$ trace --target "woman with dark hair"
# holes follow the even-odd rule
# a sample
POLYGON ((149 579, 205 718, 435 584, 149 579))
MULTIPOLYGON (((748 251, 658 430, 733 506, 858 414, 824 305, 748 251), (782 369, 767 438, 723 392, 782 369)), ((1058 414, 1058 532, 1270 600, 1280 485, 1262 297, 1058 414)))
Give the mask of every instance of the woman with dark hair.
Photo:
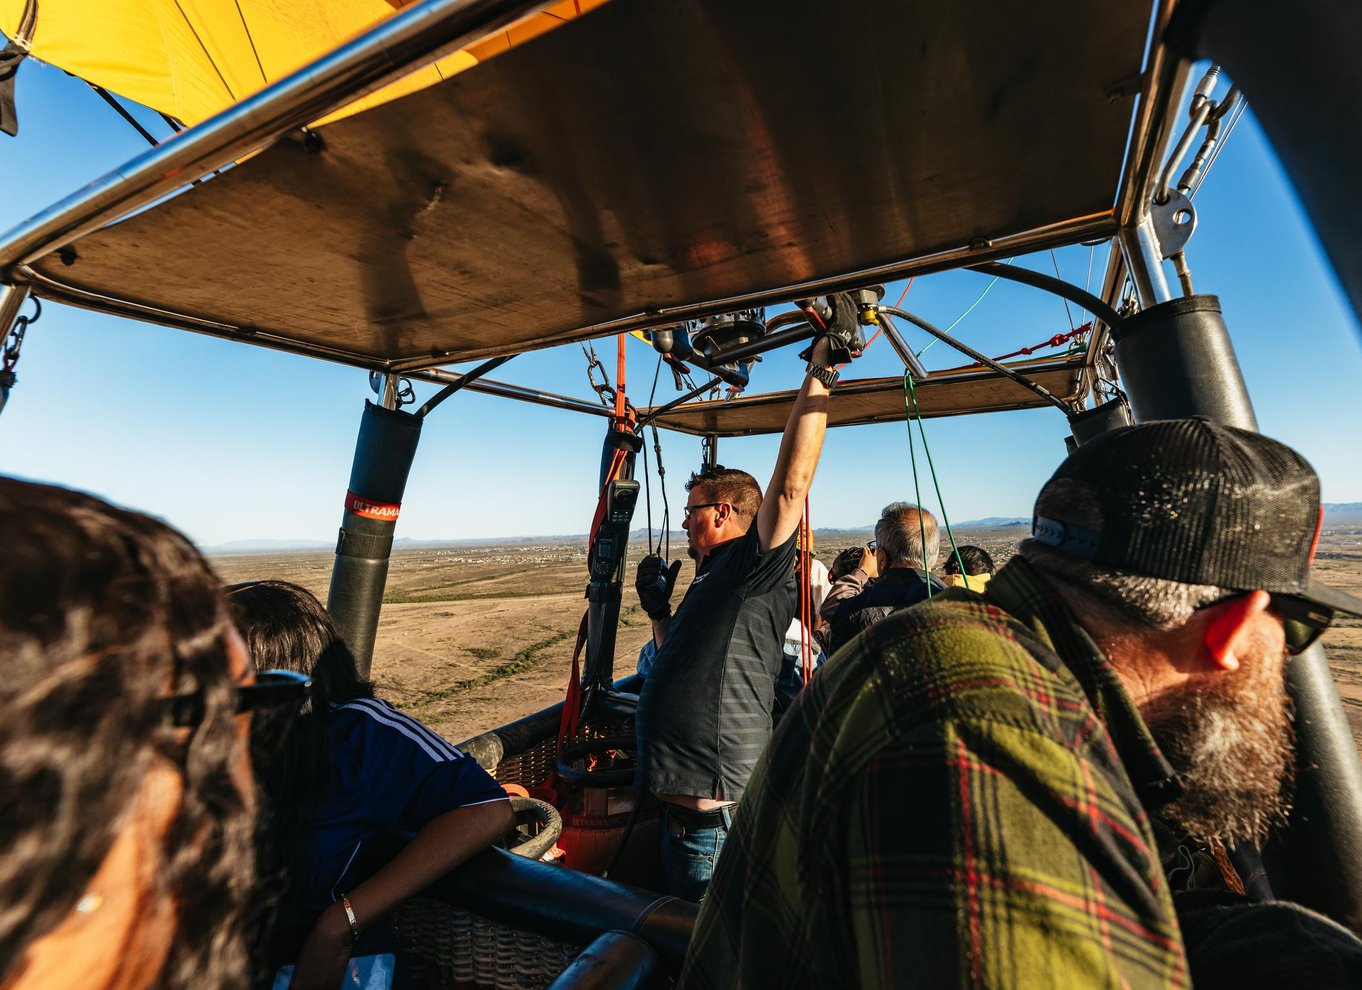
POLYGON ((232 587, 230 597, 236 621, 258 670, 277 667, 308 674, 313 682, 311 705, 294 727, 282 753, 263 773, 263 795, 274 816, 266 846, 274 868, 266 871, 281 905, 270 952, 273 964, 296 960, 290 988, 338 987, 351 956, 396 953, 396 940, 382 918, 400 903, 501 837, 515 825, 506 793, 477 763, 418 721, 373 696, 372 685, 358 675, 353 657, 315 596, 299 586, 281 581, 262 581, 232 587), (380 834, 397 832, 415 836, 392 860, 379 866, 366 862, 366 853, 380 834))
POLYGON ((960 545, 954 553, 948 553, 941 567, 944 584, 954 587, 962 587, 981 592, 995 571, 995 566, 991 557, 984 549, 973 545, 960 545))
POLYGON ((239 684, 252 678, 243 645, 230 625, 220 584, 188 541, 164 524, 69 490, 0 478, 0 875, 0 986, 7 988, 244 988, 250 978, 242 924, 253 882, 251 775, 239 684))

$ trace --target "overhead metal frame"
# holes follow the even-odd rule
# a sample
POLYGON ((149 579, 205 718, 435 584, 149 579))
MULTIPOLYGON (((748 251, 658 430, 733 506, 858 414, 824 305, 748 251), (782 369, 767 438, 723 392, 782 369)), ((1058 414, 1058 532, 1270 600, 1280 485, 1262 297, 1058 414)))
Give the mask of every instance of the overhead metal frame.
MULTIPOLYGON (((658 412, 653 425, 696 436, 732 437, 779 433, 783 428, 796 391, 785 391, 690 403, 661 412, 663 405, 639 410, 645 420, 658 412)), ((916 381, 916 392, 923 418, 1036 408, 1052 408, 1050 403, 988 368, 936 372, 916 381), (966 405, 953 404, 951 398, 968 390, 971 398, 966 405)), ((829 407, 829 428, 904 421, 902 377, 891 377, 840 381, 835 391, 838 400, 829 407)), ((1059 393, 1060 398, 1073 401, 1082 396, 1081 361, 1042 359, 1009 365, 1009 370, 1017 371, 1059 393)))
MULTIPOLYGON (((582 329, 565 343, 654 328, 806 297, 939 272, 1011 256, 1065 246, 1080 241, 1114 236, 1117 230, 1112 213, 1100 213, 992 240, 984 244, 973 244, 834 277, 808 280, 768 290, 680 306, 660 307, 582 329)), ((386 373, 409 374, 449 365, 448 355, 402 360, 384 360, 353 351, 294 340, 250 326, 234 325, 131 301, 109 297, 61 282, 24 264, 16 269, 20 284, 27 284, 43 297, 84 309, 351 366, 386 373)))
MULTIPOLYGON (((684 287, 660 293, 662 305, 639 305, 635 312, 611 312, 607 320, 583 320, 581 326, 566 325, 571 334, 563 337, 563 325, 552 325, 553 340, 577 339, 654 326, 678 320, 699 318, 733 309, 767 304, 801 294, 812 294, 959 266, 965 263, 1054 246, 1096 236, 1109 236, 1114 227, 1110 208, 1093 209, 1104 202, 1110 182, 1114 181, 1119 145, 1112 138, 1125 129, 1130 116, 1123 101, 1130 92, 1129 87, 1114 84, 1114 75, 1137 72, 1139 44, 1132 25, 1144 20, 1148 7, 1143 2, 1135 13, 1093 24, 1111 24, 1107 30, 1098 32, 1105 52, 1121 54, 1118 67, 1112 69, 1111 60, 1088 60, 1081 81, 1068 72, 1072 85, 1060 91, 1062 105, 1071 109, 1066 119, 1079 122, 1069 127, 1098 123, 1103 138, 1097 150, 1106 149, 1099 187, 1066 196, 1055 193, 1047 205, 1036 208, 1019 208, 1014 195, 1000 190, 998 168, 979 173, 989 198, 1005 209, 984 212, 959 223, 943 225, 921 215, 914 205, 922 196, 909 201, 893 200, 890 209, 880 209, 878 193, 873 200, 878 216, 899 218, 884 223, 900 230, 919 230, 902 241, 911 251, 896 252, 893 239, 845 260, 854 264, 853 272, 838 273, 836 253, 847 254, 839 240, 833 254, 815 261, 801 258, 798 265, 785 263, 766 273, 773 277, 746 280, 748 284, 734 286, 734 280, 708 280, 716 290, 737 287, 752 291, 734 292, 687 293, 684 287), (1102 94, 1110 93, 1110 102, 1121 104, 1114 110, 1107 107, 1102 94), (898 256, 895 261, 880 264, 865 263, 898 256), (1055 220, 1051 223, 1035 224, 1036 219, 1055 220), (802 277, 790 281, 791 273, 802 277)), ((313 335, 313 344, 291 339, 294 325, 288 319, 253 323, 247 313, 228 309, 230 319, 197 296, 198 308, 169 304, 169 298, 146 290, 135 299, 124 298, 126 279, 104 280, 76 277, 84 265, 92 263, 83 252, 74 270, 63 269, 52 256, 42 262, 41 271, 32 262, 90 227, 79 225, 68 231, 65 223, 45 223, 42 216, 28 223, 0 247, 0 272, 13 278, 43 283, 39 291, 54 298, 99 310, 236 339, 243 338, 283 350, 385 371, 409 371, 525 349, 522 343, 513 348, 497 348, 494 341, 478 341, 488 346, 478 353, 427 348, 385 353, 382 348, 352 348, 342 333, 331 331, 313 335), (55 236, 32 251, 24 250, 50 232, 55 236)), ((514 59, 517 72, 543 54, 562 60, 562 55, 577 43, 568 36, 576 29, 584 45, 598 44, 611 28, 594 26, 615 23, 615 30, 653 23, 614 17, 610 4, 590 16, 534 42, 540 46, 534 55, 512 52, 450 81, 453 86, 442 98, 456 102, 458 93, 472 93, 484 101, 489 94, 506 93, 505 76, 512 68, 498 68, 505 59, 514 59), (490 80, 483 89, 461 81, 477 77, 490 80)), ((1001 66, 992 75, 975 73, 970 77, 978 80, 978 90, 963 100, 962 109, 972 121, 984 108, 997 117, 992 127, 973 127, 969 133, 1003 134, 1008 145, 1015 142, 1011 136, 1020 122, 1028 121, 1037 114, 1019 108, 1035 106, 1034 91, 1008 84, 998 73, 1005 73, 1013 58, 1006 46, 986 41, 973 49, 977 59, 986 59, 983 64, 1001 66)), ((963 37, 960 16, 926 11, 908 16, 892 3, 866 2, 861 11, 890 14, 913 31, 922 31, 926 40, 936 43, 932 51, 943 51, 963 37)), ((803 194, 790 201, 796 207, 807 200, 810 179, 821 181, 825 193, 837 189, 836 155, 809 174, 795 174, 788 188, 782 186, 779 172, 790 164, 778 158, 768 162, 751 159, 756 164, 774 165, 777 169, 766 180, 774 179, 781 195, 803 194)), ((920 175, 912 170, 911 162, 917 158, 917 145, 905 146, 891 141, 898 181, 892 187, 912 191, 938 181, 934 174, 920 175), (905 187, 903 180, 911 177, 913 181, 905 187)), ((674 6, 692 8, 683 22, 703 34, 703 16, 720 15, 720 22, 741 32, 751 31, 751 15, 729 15, 726 9, 701 2, 674 6)), ((1090 16, 1086 8, 1068 3, 1055 3, 1048 21, 1080 32, 1090 16)), ((268 151, 188 195, 190 200, 225 182, 229 185, 239 176, 251 173, 274 152, 268 151)), ((788 126, 793 108, 778 99, 770 103, 754 103, 751 109, 760 116, 766 114, 769 121, 788 126)), ((186 156, 184 161, 157 160, 159 173, 178 170, 178 181, 190 182, 201 169, 186 163, 193 156, 186 156)), ((965 151, 978 150, 979 140, 971 139, 957 147, 952 142, 938 166, 958 160, 965 151)), ((1036 173, 1037 165, 1053 164, 1061 175, 1074 171, 1062 155, 1057 163, 1043 157, 1022 169, 1028 176, 1036 173)), ((890 60, 881 67, 882 72, 896 80, 907 78, 900 67, 909 63, 890 60)), ((1039 73, 1047 93, 1062 83, 1053 67, 1039 73)), ((866 217, 851 210, 842 226, 849 230, 866 227, 866 217)), ((87 218, 96 225, 127 213, 111 206, 108 212, 87 218)), ((965 171, 973 177, 971 161, 990 160, 1009 161, 1008 155, 978 157, 964 157, 965 171)), ((186 140, 182 136, 147 154, 154 156, 168 155, 169 148, 183 146, 186 140)), ((636 290, 621 300, 626 305, 645 303, 649 292, 636 290)), ((691 131, 705 132, 704 124, 683 116, 677 120, 691 131)), ((771 86, 756 87, 748 98, 771 100, 771 86)), ((227 126, 225 116, 185 132, 198 135, 205 127, 227 126)), ((724 230, 681 230, 692 235, 711 235, 722 241, 724 230)), ((920 103, 899 101, 898 112, 918 112, 920 103)), ((1053 179, 1051 190, 1080 185, 1061 178, 1053 179)), ((91 208, 84 197, 73 197, 67 207, 91 208)), ((860 202, 849 189, 842 192, 853 208, 860 202)), ((811 22, 806 14, 794 31, 807 31, 811 22)), ((131 173, 144 171, 139 164, 152 160, 144 157, 134 161, 131 173)), ((778 230, 763 235, 789 237, 798 231, 778 230)), ((827 95, 827 87, 816 87, 811 93, 821 99, 827 95)), ((58 213, 75 224, 68 211, 56 208, 51 221, 58 213)), ((485 102, 472 106, 475 114, 486 110, 485 102)), ((832 204, 838 196, 821 195, 821 201, 832 204)), ((424 100, 430 89, 406 99, 424 100)), ((985 138, 985 148, 992 148, 998 139, 985 138)), ((427 342, 447 347, 452 341, 436 340, 427 342)), ((140 215, 127 221, 134 225, 143 221, 140 215)), ((137 204, 136 198, 127 201, 128 210, 137 204)), ((94 250, 99 238, 85 243, 94 250)), ((180 206, 179 201, 168 205, 172 212, 180 206)), ((495 126, 498 119, 483 113, 495 126)), ((1018 202, 1037 202, 1036 196, 1018 202)), ((631 9, 641 9, 645 5, 631 4, 631 9)), ((770 78, 770 72, 763 72, 760 78, 770 78)), ((255 99, 263 101, 270 90, 255 99)), ((218 201, 209 196, 209 207, 218 201)), ((434 103, 420 102, 421 109, 434 103)), ((703 139, 707 132, 692 135, 703 139)), ((638 203, 630 208, 639 213, 638 203)), ((101 231, 100 238, 112 232, 101 231)), ((998 11, 1006 14, 1005 4, 998 11)), ((96 187, 108 184, 103 179, 96 187)), ((218 243, 233 241, 226 237, 218 243)))

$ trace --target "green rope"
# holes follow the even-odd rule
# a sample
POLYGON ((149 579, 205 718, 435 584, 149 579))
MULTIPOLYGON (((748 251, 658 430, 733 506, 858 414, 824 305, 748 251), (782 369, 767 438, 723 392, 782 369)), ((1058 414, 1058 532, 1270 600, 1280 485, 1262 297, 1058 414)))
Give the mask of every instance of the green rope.
MULTIPOLYGON (((915 455, 912 426, 916 420, 946 532, 966 588, 972 590, 966 570, 953 534, 940 488, 917 401, 911 371, 904 371, 903 382, 905 412, 910 444, 910 461, 912 466, 915 494, 918 506, 922 506, 915 455)), ((921 539, 925 550, 925 528, 920 517, 921 539)), ((930 579, 928 583, 928 598, 932 597, 930 579)))
MULTIPOLYGON (((999 280, 1001 276, 994 276, 981 293, 968 308, 945 328, 945 332, 949 333, 979 305, 991 289, 999 280)), ((915 353, 920 357, 937 342, 937 338, 933 338, 919 351, 915 353)), ((1008 258, 1003 264, 1011 264, 1013 258, 1008 258)))
MULTIPOLYGON (((913 437, 911 421, 905 420, 908 427, 909 446, 916 504, 921 510, 922 502, 920 493, 919 478, 915 455, 915 446, 913 437)), ((925 523, 919 510, 919 524, 924 567, 926 567, 925 552, 926 541, 925 536, 925 523)), ((906 370, 904 375, 905 401, 905 412, 907 416, 908 390, 911 386, 911 372, 906 370)), ((932 587, 929 575, 926 585, 928 601, 932 596, 932 587)))

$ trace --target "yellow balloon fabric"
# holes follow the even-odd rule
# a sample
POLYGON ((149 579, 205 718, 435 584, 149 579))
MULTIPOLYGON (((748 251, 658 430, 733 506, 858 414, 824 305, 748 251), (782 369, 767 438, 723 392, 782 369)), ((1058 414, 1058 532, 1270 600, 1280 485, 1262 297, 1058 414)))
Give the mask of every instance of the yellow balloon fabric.
MULTIPOLYGON (((29 2, 38 4, 36 24, 29 43, 31 55, 121 96, 191 124, 205 119, 312 61, 393 14, 404 3, 375 0, 51 0, 0 0, 0 32, 13 39, 29 2)), ((561 24, 605 2, 601 0, 565 0, 468 49, 448 56, 331 115, 330 119, 351 114, 433 84, 561 24)))

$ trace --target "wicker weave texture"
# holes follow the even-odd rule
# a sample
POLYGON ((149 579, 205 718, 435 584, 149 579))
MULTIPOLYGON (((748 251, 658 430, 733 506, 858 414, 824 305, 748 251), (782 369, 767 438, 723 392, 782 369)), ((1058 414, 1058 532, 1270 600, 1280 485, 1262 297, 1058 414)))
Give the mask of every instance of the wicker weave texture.
POLYGON ((415 986, 487 990, 523 990, 546 987, 570 964, 582 948, 500 925, 434 900, 418 897, 406 901, 395 910, 393 920, 403 948, 412 962, 415 986))

